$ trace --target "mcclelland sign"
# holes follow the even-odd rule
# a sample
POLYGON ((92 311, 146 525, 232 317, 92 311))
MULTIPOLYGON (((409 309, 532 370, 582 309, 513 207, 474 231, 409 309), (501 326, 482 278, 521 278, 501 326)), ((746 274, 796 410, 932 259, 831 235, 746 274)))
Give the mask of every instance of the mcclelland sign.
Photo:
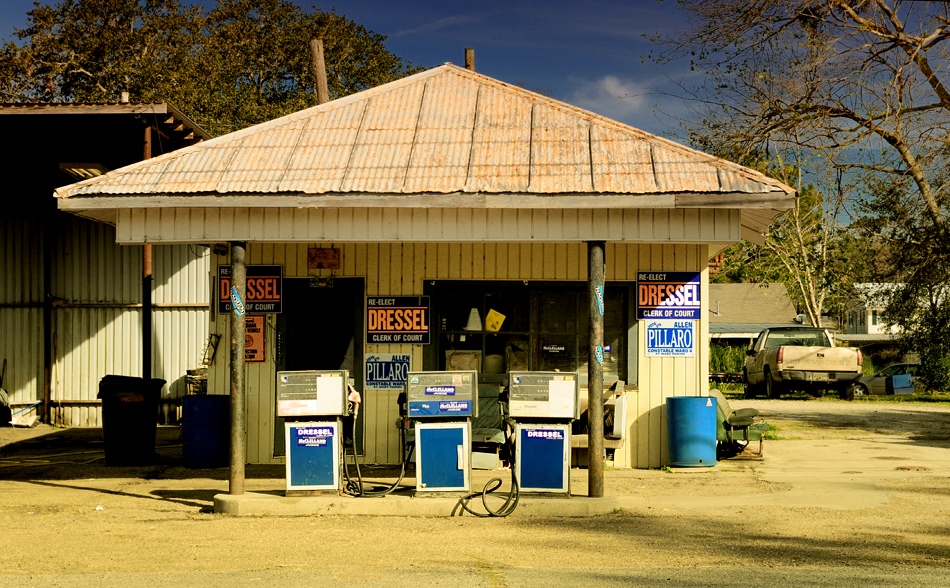
POLYGON ((428 344, 430 340, 430 304, 428 296, 372 296, 366 298, 366 344, 428 344))

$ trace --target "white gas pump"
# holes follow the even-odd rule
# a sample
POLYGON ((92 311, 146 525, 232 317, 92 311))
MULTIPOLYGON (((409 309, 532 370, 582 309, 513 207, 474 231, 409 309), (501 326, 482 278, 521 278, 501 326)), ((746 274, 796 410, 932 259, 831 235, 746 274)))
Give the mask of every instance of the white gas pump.
POLYGON ((508 402, 508 415, 514 423, 515 447, 515 473, 522 492, 560 493, 570 494, 570 474, 571 422, 579 417, 579 375, 575 372, 510 372, 509 377, 508 402))
POLYGON ((477 416, 478 404, 478 380, 476 371, 449 371, 445 372, 410 372, 407 377, 403 417, 415 422, 414 432, 416 461, 416 492, 469 492, 471 484, 471 436, 472 418, 477 416))
POLYGON ((307 371, 285 371, 277 373, 277 415, 285 418, 286 494, 341 490, 341 470, 343 446, 342 417, 347 414, 348 372, 344 370, 321 371, 311 370, 307 371))

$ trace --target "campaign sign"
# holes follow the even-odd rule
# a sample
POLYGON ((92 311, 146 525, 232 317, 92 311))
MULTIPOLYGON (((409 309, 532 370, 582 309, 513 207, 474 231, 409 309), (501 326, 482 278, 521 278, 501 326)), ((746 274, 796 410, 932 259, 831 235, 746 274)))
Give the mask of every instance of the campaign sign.
POLYGON ((405 386, 410 369, 411 359, 410 354, 372 354, 365 359, 364 387, 368 389, 382 390, 389 389, 401 389, 405 386))
POLYGON ((700 303, 700 272, 637 272, 637 319, 699 320, 701 316, 700 303))
POLYGON ((366 344, 428 344, 430 340, 429 313, 430 307, 428 296, 371 296, 366 298, 366 344))
POLYGON ((282 265, 246 265, 245 296, 242 310, 236 288, 232 289, 231 277, 233 269, 228 265, 223 265, 219 268, 219 282, 218 311, 222 314, 229 314, 235 301, 239 311, 245 310, 251 314, 281 313, 282 308, 282 265))
POLYGON ((696 342, 694 327, 695 323, 691 321, 673 321, 658 320, 648 322, 646 326, 646 357, 695 357, 696 342))

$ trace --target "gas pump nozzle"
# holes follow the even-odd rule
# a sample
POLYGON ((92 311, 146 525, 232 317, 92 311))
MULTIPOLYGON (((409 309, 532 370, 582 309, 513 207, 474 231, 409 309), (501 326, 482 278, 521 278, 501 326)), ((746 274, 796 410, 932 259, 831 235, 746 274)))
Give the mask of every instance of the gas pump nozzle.
POLYGON ((347 386, 349 393, 347 397, 348 405, 348 412, 352 414, 354 417, 358 416, 359 409, 361 402, 361 394, 351 385, 347 386))

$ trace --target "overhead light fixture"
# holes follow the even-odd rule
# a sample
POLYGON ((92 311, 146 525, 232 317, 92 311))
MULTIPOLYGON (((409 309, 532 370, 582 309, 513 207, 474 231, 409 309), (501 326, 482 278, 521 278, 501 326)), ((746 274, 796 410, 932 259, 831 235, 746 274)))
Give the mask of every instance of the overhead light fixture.
POLYGON ((78 180, 84 180, 93 178, 104 174, 110 171, 104 166, 97 163, 60 163, 60 169, 78 180))

